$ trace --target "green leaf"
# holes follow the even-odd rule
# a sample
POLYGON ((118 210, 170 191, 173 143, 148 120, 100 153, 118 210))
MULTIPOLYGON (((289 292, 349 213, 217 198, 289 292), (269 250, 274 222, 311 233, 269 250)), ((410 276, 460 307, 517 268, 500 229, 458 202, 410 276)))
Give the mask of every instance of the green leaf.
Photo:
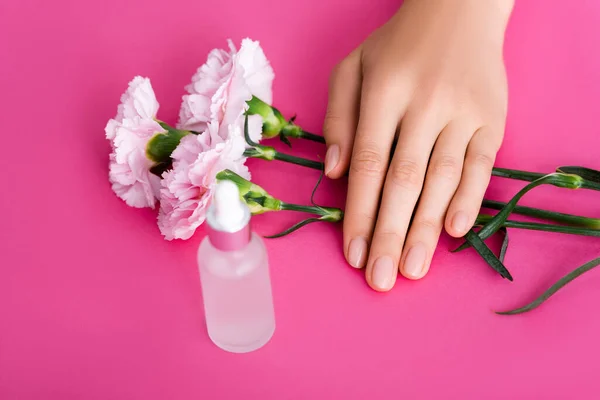
POLYGON ((499 259, 501 263, 504 263, 505 258, 507 250, 509 243, 509 236, 508 231, 506 227, 502 227, 499 231, 503 233, 504 238, 503 239, 502 245, 500 250, 499 259))
MULTIPOLYGON (((592 218, 569 214, 562 213, 535 208, 516 205, 513 210, 513 213, 550 221, 557 222, 568 225, 587 227, 597 229, 595 228, 600 228, 600 219, 592 218)), ((482 208, 486 208, 498 210, 502 210, 506 205, 506 203, 492 200, 484 199, 482 203, 482 208)))
POLYGON ((286 136, 280 135, 280 141, 287 145, 287 146, 291 148, 292 146, 290 141, 286 136))
POLYGON ((456 253, 464 250, 472 246, 470 244, 468 241, 465 241, 464 243, 455 249, 451 250, 451 253, 456 253))
POLYGON ((508 311, 496 312, 496 314, 503 315, 514 315, 524 313, 535 309, 567 284, 583 274, 600 265, 600 257, 599 257, 579 267, 563 277, 548 289, 540 296, 532 302, 522 307, 508 311))
POLYGON ((600 171, 583 167, 577 166, 562 166, 557 169, 557 172, 562 172, 568 174, 573 174, 581 176, 583 179, 594 182, 600 183, 600 171))
MULTIPOLYGON (((477 235, 483 240, 488 238, 500 229, 516 206, 518 201, 528 192, 538 186, 548 184, 564 188, 576 189, 580 188, 583 181, 581 177, 577 175, 558 173, 553 173, 538 179, 528 184, 515 195, 498 214, 497 214, 486 224, 482 228, 477 235)), ((468 241, 452 252, 457 252, 465 249, 469 247, 468 241)))
POLYGON ((476 232, 471 229, 466 235, 465 238, 488 264, 491 268, 498 272, 503 278, 513 281, 512 276, 503 264, 495 255, 483 241, 476 232))

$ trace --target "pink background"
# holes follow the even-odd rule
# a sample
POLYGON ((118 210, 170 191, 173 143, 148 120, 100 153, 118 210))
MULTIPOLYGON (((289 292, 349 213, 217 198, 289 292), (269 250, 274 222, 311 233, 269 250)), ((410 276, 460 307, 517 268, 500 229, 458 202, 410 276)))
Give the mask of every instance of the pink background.
MULTIPOLYGON (((513 283, 500 279, 471 251, 453 255, 447 251, 454 242, 442 239, 429 276, 420 282, 399 281, 391 293, 378 294, 368 288, 361 273, 346 266, 342 257, 339 226, 313 225, 287 238, 269 242, 278 326, 273 340, 259 352, 243 355, 227 354, 211 344, 205 330, 195 256, 203 231, 188 241, 167 242, 159 235, 153 211, 131 209, 113 195, 107 181, 108 144, 104 138, 104 125, 116 112, 119 97, 134 74, 151 77, 161 105, 160 118, 175 123, 183 87, 211 49, 246 36, 260 40, 276 71, 275 104, 288 115, 298 112, 300 125, 319 133, 325 110, 328 74, 332 67, 396 10, 396 0, 214 1, 79 1, 5 0, 0 3, 0 98, 2 114, 0 269, 0 399, 338 399, 390 398, 533 399, 596 398, 600 388, 597 361, 600 356, 600 270, 587 274, 532 313, 513 317, 496 316, 492 311, 522 305, 571 269, 600 254, 599 240, 512 230, 507 264, 515 278, 513 283)), ((510 85, 510 109, 505 142, 497 166, 546 171, 558 165, 580 164, 599 169, 600 61, 600 2, 596 1, 519 0, 507 33, 506 56, 510 85)), ((318 174, 286 165, 251 162, 256 181, 286 200, 305 203, 318 174)), ((600 217, 594 193, 545 188, 525 197, 523 203, 600 217)), ((256 217, 255 226, 259 233, 273 233, 299 217, 282 214, 256 217)), ((321 203, 342 206, 345 182, 325 182, 318 196, 321 203)), ((506 199, 521 185, 517 183, 493 180, 489 198, 506 199)), ((296 146, 308 157, 324 156, 320 146, 296 146)))

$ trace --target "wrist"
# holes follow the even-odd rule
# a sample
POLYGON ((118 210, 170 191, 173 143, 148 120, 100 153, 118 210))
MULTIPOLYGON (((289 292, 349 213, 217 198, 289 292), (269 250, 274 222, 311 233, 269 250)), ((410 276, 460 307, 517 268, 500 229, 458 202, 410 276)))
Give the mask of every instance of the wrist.
POLYGON ((486 25, 492 30, 501 31, 503 35, 514 7, 515 0, 404 0, 401 9, 406 6, 420 9, 425 13, 434 13, 441 17, 448 16, 458 23, 478 21, 486 25))
POLYGON ((399 11, 399 15, 404 9, 415 18, 423 18, 433 29, 437 28, 439 32, 450 37, 455 36, 462 36, 461 40, 467 43, 474 38, 478 38, 477 43, 486 43, 486 48, 492 51, 502 52, 507 25, 514 6, 514 0, 405 0, 399 11))

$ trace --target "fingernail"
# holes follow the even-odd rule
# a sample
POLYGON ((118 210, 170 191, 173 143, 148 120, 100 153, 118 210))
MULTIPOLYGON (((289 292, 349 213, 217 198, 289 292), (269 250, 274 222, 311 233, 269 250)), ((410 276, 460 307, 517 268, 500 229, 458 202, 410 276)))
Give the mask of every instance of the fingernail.
POLYGON ((452 222, 452 228, 458 233, 462 234, 466 233, 469 228, 469 219, 468 215, 464 212, 460 211, 455 214, 455 215, 452 222))
POLYGON ((427 251, 425 245, 421 243, 416 243, 408 252, 404 262, 404 266, 403 270, 406 275, 411 278, 417 279, 421 277, 427 255, 427 251))
POLYGON ((337 165, 339 161, 340 154, 340 150, 338 145, 334 144, 327 149, 325 160, 325 174, 328 175, 337 165))
POLYGON ((377 259, 373 267, 373 276, 372 274, 373 285, 383 290, 387 290, 391 288, 392 284, 394 269, 395 267, 392 259, 388 256, 382 256, 377 259))
POLYGON ((366 259, 367 243, 365 239, 361 237, 353 238, 350 243, 348 251, 348 260, 351 265, 356 268, 362 268, 366 259))

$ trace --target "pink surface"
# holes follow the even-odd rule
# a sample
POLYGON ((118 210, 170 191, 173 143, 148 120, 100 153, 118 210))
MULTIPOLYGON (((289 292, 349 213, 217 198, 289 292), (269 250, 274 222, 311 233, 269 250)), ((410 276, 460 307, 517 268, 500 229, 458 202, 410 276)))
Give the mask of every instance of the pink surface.
MULTIPOLYGON (((513 231, 507 262, 516 282, 501 280, 471 251, 452 256, 448 251, 453 242, 445 238, 440 244, 429 276, 418 283, 400 280, 392 292, 379 295, 367 287, 361 273, 346 266, 341 253, 339 226, 311 226, 288 238, 269 242, 278 328, 271 343, 256 353, 238 356, 222 352, 209 342, 204 325, 195 255, 203 231, 186 242, 165 242, 158 232, 153 211, 131 209, 113 195, 107 181, 108 144, 104 138, 103 126, 115 113, 119 97, 135 73, 151 77, 161 105, 160 118, 175 123, 183 88, 211 48, 225 46, 225 38, 260 40, 276 71, 275 102, 287 115, 297 111, 301 125, 319 132, 326 105, 327 80, 330 68, 394 11, 397 1, 348 0, 280 2, 268 1, 74 1, 8 0, 0 3, 0 98, 2 113, 2 172, 0 251, 0 399, 339 399, 389 398, 534 399, 598 398, 600 271, 594 271, 572 284, 535 312, 515 317, 496 316, 491 311, 521 305, 571 269, 600 254, 599 240, 513 231)), ((498 166, 547 171, 560 164, 582 164, 599 169, 600 1, 531 0, 518 2, 508 33, 506 54, 510 85, 510 107, 505 144, 498 160, 498 166)), ((276 195, 305 203, 318 173, 257 161, 250 163, 256 180, 276 195)), ((547 188, 527 196, 523 203, 598 216, 598 195, 547 188)), ((256 217, 256 230, 271 234, 298 217, 283 214, 256 217)), ((344 182, 325 182, 319 196, 320 203, 343 206, 344 182)), ((490 198, 506 199, 521 185, 495 179, 490 189, 490 198)), ((306 156, 324 156, 319 146, 299 146, 306 156)))

